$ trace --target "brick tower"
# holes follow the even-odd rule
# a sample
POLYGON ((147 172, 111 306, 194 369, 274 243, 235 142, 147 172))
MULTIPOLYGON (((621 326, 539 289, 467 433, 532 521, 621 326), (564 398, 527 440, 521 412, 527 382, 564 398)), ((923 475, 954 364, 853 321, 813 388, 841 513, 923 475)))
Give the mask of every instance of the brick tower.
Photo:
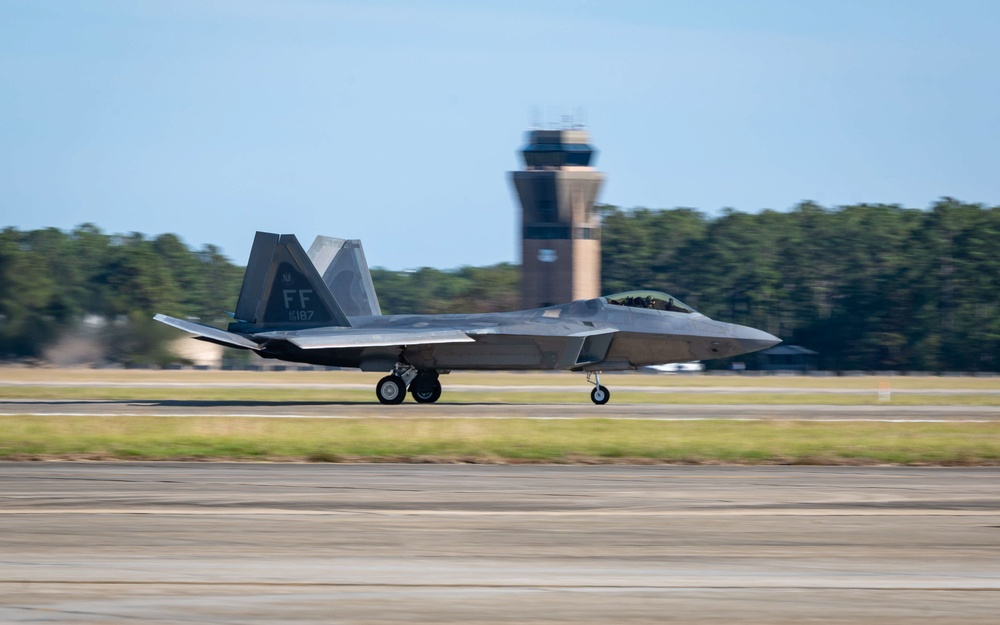
POLYGON ((586 131, 579 129, 562 130, 532 130, 527 133, 528 144, 521 152, 524 163, 524 170, 510 172, 522 208, 521 231, 522 241, 522 301, 525 308, 541 307, 600 296, 600 217, 593 208, 605 176, 590 165, 596 151, 588 144, 589 137, 586 131))

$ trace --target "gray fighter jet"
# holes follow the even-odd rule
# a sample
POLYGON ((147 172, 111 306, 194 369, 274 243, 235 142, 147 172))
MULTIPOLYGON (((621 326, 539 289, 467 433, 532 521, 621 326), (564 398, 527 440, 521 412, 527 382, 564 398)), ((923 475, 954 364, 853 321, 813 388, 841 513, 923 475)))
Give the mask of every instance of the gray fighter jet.
POLYGON ((753 328, 712 320, 665 293, 654 291, 634 291, 538 309, 503 313, 430 315, 382 315, 360 242, 318 236, 307 255, 294 236, 257 232, 234 315, 227 331, 159 314, 154 319, 195 335, 196 339, 256 352, 259 356, 294 362, 389 372, 376 385, 376 397, 384 404, 401 404, 408 390, 418 403, 437 402, 442 392, 439 375, 455 370, 567 370, 585 372, 594 386, 590 396, 595 404, 606 404, 611 394, 600 382, 600 372, 635 369, 644 366, 733 356, 763 349, 781 342, 775 336, 753 328))

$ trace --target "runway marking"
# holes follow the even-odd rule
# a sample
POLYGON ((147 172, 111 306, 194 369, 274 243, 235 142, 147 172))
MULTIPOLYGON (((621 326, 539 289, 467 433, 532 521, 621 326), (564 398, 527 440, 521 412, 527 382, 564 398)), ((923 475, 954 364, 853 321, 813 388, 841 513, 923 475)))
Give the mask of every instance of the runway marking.
MULTIPOLYGON (((121 388, 154 389, 160 388, 225 389, 237 388, 248 389, 326 390, 359 391, 371 391, 374 384, 348 383, 275 383, 257 382, 253 383, 227 382, 121 382, 79 381, 66 382, 26 381, 0 381, 0 387, 41 388, 121 388)), ((703 386, 647 386, 625 385, 612 387, 618 392, 653 393, 667 394, 672 393, 765 394, 810 394, 873 395, 878 393, 878 386, 874 384, 870 388, 786 387, 703 386)), ((444 386, 448 391, 477 393, 486 392, 560 393, 588 387, 584 383, 573 385, 532 385, 528 386, 455 384, 444 386)), ((939 395, 1000 395, 1000 389, 992 388, 972 389, 966 388, 958 389, 942 388, 908 389, 894 388, 892 394, 939 395)))
POLYGON ((817 418, 762 414, 758 417, 699 417, 669 416, 626 417, 611 415, 591 414, 572 416, 553 416, 521 414, 513 415, 478 415, 471 413, 463 415, 323 415, 268 413, 119 413, 95 412, 46 412, 28 411, 4 412, 0 411, 0 415, 9 416, 105 417, 159 417, 182 418, 269 418, 350 420, 359 419, 411 420, 424 419, 481 419, 510 420, 514 419, 547 420, 611 419, 625 421, 757 421, 765 420, 780 421, 838 422, 907 423, 995 423, 994 419, 936 418, 857 418, 843 417, 839 418, 821 417, 817 418))
POLYGON ((538 517, 703 517, 780 516, 813 517, 819 516, 858 517, 932 516, 937 517, 1000 517, 1000 510, 951 510, 912 508, 900 508, 889 510, 862 510, 838 508, 781 509, 659 511, 622 509, 618 510, 503 510, 499 511, 402 509, 398 510, 349 509, 329 510, 305 510, 262 508, 204 509, 150 508, 128 509, 94 508, 68 508, 25 509, 0 509, 0 516, 33 515, 145 515, 178 516, 378 516, 394 517, 415 516, 442 517, 538 517))
POLYGON ((781 590, 878 591, 995 592, 1000 591, 1000 586, 950 586, 895 585, 891 584, 862 586, 858 585, 802 584, 753 583, 724 585, 672 584, 561 584, 488 583, 480 582, 452 583, 386 582, 282 582, 248 581, 244 582, 176 581, 95 580, 62 579, 58 580, 0 579, 0 584, 59 585, 77 586, 98 585, 147 587, 152 586, 209 587, 275 587, 308 588, 312 587, 329 588, 477 588, 486 589, 579 590, 609 589, 616 590, 781 590))

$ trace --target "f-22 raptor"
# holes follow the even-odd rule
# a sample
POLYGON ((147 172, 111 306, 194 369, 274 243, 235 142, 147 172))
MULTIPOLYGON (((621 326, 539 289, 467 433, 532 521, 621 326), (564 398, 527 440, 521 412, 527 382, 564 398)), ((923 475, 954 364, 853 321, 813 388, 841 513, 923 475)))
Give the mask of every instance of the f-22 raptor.
POLYGON ((645 366, 734 356, 763 349, 781 342, 776 336, 754 328, 712 320, 669 295, 655 291, 633 291, 532 310, 478 314, 382 315, 360 241, 318 237, 306 254, 294 235, 257 232, 233 317, 227 331, 157 313, 154 319, 195 335, 197 339, 257 353, 261 357, 318 365, 359 368, 363 371, 388 372, 376 385, 376 396, 382 404, 401 404, 408 390, 417 403, 433 403, 441 397, 439 375, 455 370, 566 370, 584 372, 593 386, 590 397, 595 404, 607 404, 611 394, 600 382, 600 372, 634 369, 645 366))

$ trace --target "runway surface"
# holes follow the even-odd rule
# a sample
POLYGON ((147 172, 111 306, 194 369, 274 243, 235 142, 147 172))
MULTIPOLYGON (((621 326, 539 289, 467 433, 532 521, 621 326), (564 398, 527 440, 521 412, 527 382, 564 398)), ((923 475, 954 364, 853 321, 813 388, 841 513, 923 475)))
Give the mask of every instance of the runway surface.
POLYGON ((995 623, 1000 610, 1000 469, 791 467, 359 465, 0 463, 0 622, 117 623, 803 623, 995 623))
POLYGON ((181 400, 66 400, 0 399, 0 414, 87 416, 142 415, 187 417, 197 416, 291 417, 337 418, 381 417, 458 418, 469 417, 492 418, 572 419, 577 418, 644 419, 672 420, 725 418, 730 419, 774 419, 878 421, 1000 421, 1000 406, 947 406, 851 405, 659 404, 611 403, 601 406, 591 404, 463 403, 441 402, 431 405, 408 402, 397 406, 384 406, 376 402, 322 402, 310 401, 290 402, 181 400))
MULTIPOLYGON (((27 388, 132 388, 155 389, 197 388, 210 389, 259 389, 347 391, 364 391, 373 392, 374 385, 369 383, 323 383, 183 381, 116 381, 98 380, 16 381, 0 380, 0 387, 27 388)), ((874 384, 869 388, 842 388, 791 386, 737 386, 621 385, 608 383, 613 391, 658 394, 683 393, 724 395, 729 394, 791 394, 876 395, 879 387, 874 384)), ((450 384, 445 388, 449 392, 482 393, 553 393, 564 394, 573 390, 584 391, 589 387, 577 380, 575 384, 543 385, 534 384, 512 385, 486 384, 450 384)), ((891 392, 898 395, 1000 395, 1000 388, 933 388, 917 389, 897 388, 891 392)))

